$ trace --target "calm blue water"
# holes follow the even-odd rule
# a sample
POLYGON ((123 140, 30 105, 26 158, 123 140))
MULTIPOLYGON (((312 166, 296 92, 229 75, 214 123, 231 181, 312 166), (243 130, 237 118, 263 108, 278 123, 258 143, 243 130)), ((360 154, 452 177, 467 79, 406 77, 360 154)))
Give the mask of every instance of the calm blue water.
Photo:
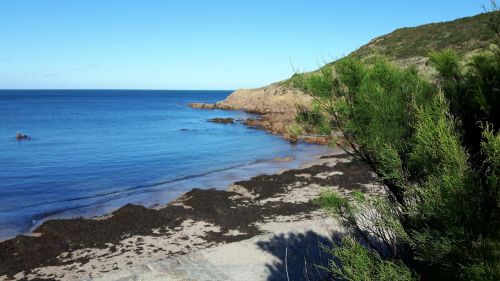
POLYGON ((230 91, 105 91, 100 90, 16 91, 5 90, 0 92, 0 239, 26 232, 49 218, 63 218, 100 215, 111 211, 127 203, 135 203, 147 205, 166 203, 193 187, 208 188, 226 188, 232 181, 244 179, 265 172, 270 173, 285 168, 297 167, 298 163, 325 151, 324 147, 309 145, 292 145, 278 137, 256 130, 251 130, 240 124, 224 125, 207 122, 208 118, 219 117, 246 118, 246 114, 241 112, 196 110, 186 106, 190 102, 214 102, 225 98, 230 91), (292 156, 297 160, 289 163, 277 163, 274 157, 292 156), (15 136, 16 130, 32 136, 30 140, 16 141, 15 136))

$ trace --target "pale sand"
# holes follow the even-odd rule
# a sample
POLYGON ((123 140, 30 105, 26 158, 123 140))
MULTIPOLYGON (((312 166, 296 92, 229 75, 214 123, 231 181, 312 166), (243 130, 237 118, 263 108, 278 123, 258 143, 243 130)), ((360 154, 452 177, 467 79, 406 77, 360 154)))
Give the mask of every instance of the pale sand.
MULTIPOLYGON (((285 242, 275 250, 281 251, 286 247, 286 240, 290 237, 308 236, 312 233, 324 241, 329 240, 334 232, 339 236, 343 231, 338 223, 321 210, 311 212, 285 216, 278 215, 265 217, 263 221, 254 223, 263 234, 241 241, 226 244, 207 242, 205 238, 208 232, 222 232, 218 225, 202 221, 186 220, 180 226, 173 229, 162 229, 168 235, 156 236, 124 236, 118 245, 111 245, 106 249, 96 249, 88 248, 60 255, 58 259, 67 260, 68 264, 61 266, 48 266, 36 269, 26 275, 19 273, 15 279, 40 277, 61 280, 188 280, 268 280, 270 275, 286 274, 286 268, 283 268, 283 260, 272 253, 263 249, 262 245, 269 244, 280 236, 285 242), (89 258, 87 263, 70 263, 77 258, 89 258)), ((309 168, 318 165, 327 165, 332 170, 316 174, 302 173, 296 175, 297 181, 287 186, 284 192, 261 200, 255 199, 259 196, 241 186, 233 185, 228 189, 239 194, 233 197, 239 197, 263 206, 271 202, 285 202, 297 204, 307 203, 325 190, 334 190, 348 196, 351 190, 335 186, 322 186, 315 184, 303 185, 300 180, 313 178, 324 179, 334 175, 339 175, 343 173, 335 170, 335 165, 340 162, 346 163, 352 160, 338 157, 320 159, 303 164, 301 169, 309 168)), ((375 181, 363 184, 369 193, 383 193, 381 185, 375 181)), ((226 236, 237 236, 243 234, 239 229, 231 229, 222 234, 226 236)), ((295 249, 295 253, 290 253, 291 257, 303 255, 304 250, 295 249)), ((309 245, 318 246, 318 241, 304 241, 309 245)), ((173 204, 183 205, 182 200, 176 200, 173 204)), ((337 149, 334 154, 340 153, 337 149)))

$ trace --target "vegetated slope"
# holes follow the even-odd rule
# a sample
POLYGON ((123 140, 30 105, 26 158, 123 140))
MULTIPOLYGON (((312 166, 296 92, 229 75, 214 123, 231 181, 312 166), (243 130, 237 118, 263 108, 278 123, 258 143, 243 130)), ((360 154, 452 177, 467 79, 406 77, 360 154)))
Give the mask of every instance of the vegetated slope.
POLYGON ((403 60, 416 57, 426 57, 430 51, 438 51, 446 48, 450 48, 454 49, 462 55, 466 55, 479 49, 486 47, 493 42, 495 34, 487 27, 490 17, 489 13, 484 13, 475 16, 462 18, 452 21, 428 24, 415 27, 405 28, 398 29, 391 33, 374 39, 354 52, 353 55, 357 55, 365 58, 377 53, 386 56, 395 60, 403 60))
MULTIPOLYGON (((433 51, 439 51, 448 48, 453 49, 463 56, 467 57, 487 47, 494 42, 496 35, 487 27, 491 17, 491 13, 484 13, 469 17, 461 18, 451 21, 426 24, 421 26, 400 28, 388 34, 377 37, 347 56, 356 56, 367 61, 377 55, 386 57, 400 66, 405 66, 413 64, 417 65, 417 67, 425 76, 429 77, 430 73, 427 64, 429 53, 433 51)), ((336 61, 324 65, 324 67, 332 66, 336 61)), ((293 80, 289 79, 284 81, 285 85, 293 80)))

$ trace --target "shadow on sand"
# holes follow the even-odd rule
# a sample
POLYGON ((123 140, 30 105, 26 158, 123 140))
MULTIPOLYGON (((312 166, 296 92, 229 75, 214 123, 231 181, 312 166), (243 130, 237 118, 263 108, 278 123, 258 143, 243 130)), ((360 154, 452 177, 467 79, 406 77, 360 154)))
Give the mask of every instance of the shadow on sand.
POLYGON ((279 261, 266 265, 270 273, 267 281, 281 281, 285 280, 296 281, 315 281, 332 280, 330 274, 317 266, 327 266, 332 257, 321 249, 321 245, 329 247, 333 246, 333 241, 339 242, 342 236, 338 233, 333 234, 331 238, 321 236, 312 231, 301 234, 279 235, 274 236, 271 241, 261 242, 258 243, 259 248, 277 257, 279 261))

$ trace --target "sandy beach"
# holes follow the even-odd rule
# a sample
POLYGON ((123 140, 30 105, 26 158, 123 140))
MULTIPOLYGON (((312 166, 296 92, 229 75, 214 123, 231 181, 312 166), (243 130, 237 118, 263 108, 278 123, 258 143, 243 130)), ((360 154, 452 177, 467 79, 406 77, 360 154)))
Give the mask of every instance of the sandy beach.
MULTIPOLYGON (((232 255, 230 248, 218 248, 235 242, 242 243, 263 235, 278 235, 299 229, 297 225, 310 225, 307 229, 320 227, 325 224, 335 226, 336 222, 311 202, 323 189, 337 190, 345 194, 357 190, 367 193, 378 192, 378 184, 375 176, 366 165, 343 154, 341 150, 333 150, 331 154, 319 156, 313 162, 304 164, 300 169, 288 170, 278 174, 258 176, 246 181, 235 182, 228 190, 211 190, 194 189, 164 207, 148 208, 129 204, 106 216, 89 219, 50 220, 44 223, 32 232, 32 236, 20 236, 0 243, 0 280, 99 280, 112 280, 125 270, 129 271, 145 265, 181 257, 206 249, 219 249, 218 255, 232 255)), ((328 231, 341 233, 342 229, 338 226, 323 230, 321 236, 328 240, 328 231)), ((261 274, 266 275, 266 270, 261 274)))

